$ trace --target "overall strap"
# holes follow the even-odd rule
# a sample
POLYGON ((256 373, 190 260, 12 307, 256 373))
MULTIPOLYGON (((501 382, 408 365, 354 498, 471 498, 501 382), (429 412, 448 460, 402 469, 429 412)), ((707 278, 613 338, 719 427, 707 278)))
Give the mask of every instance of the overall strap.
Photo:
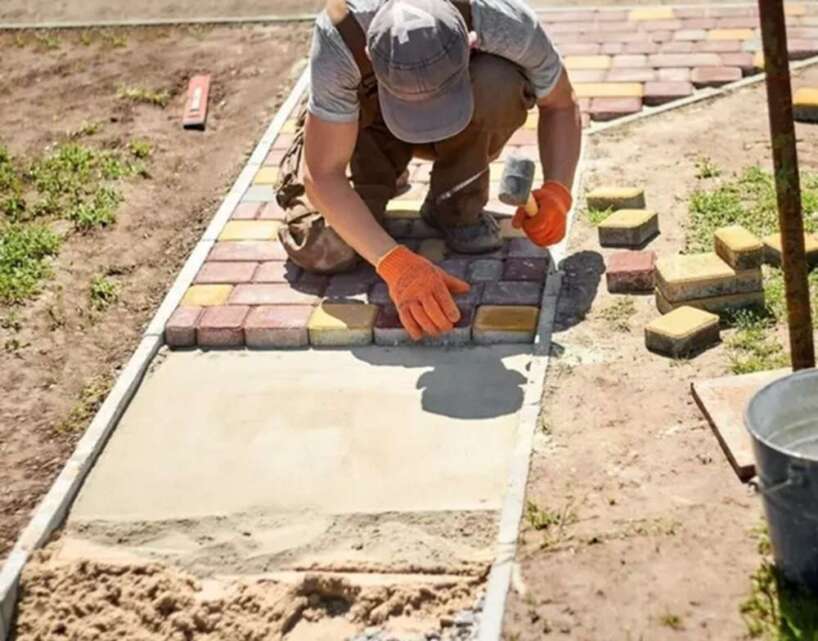
POLYGON ((376 80, 370 59, 366 54, 366 36, 360 24, 351 12, 348 11, 345 16, 339 23, 335 25, 342 39, 350 51, 360 72, 361 78, 361 88, 366 92, 370 91, 376 85, 376 80))
POLYGON ((452 3, 458 10, 463 18, 467 28, 467 32, 471 32, 473 28, 472 21, 472 17, 471 0, 450 0, 452 3))

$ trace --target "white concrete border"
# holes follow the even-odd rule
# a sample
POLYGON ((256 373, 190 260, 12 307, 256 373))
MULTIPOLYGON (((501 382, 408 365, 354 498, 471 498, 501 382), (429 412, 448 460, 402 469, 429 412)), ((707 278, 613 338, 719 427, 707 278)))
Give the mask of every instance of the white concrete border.
POLYGON ((204 261, 220 230, 228 219, 266 157, 277 135, 303 96, 308 84, 308 73, 305 69, 288 97, 276 114, 249 159, 163 300, 130 359, 119 375, 113 387, 46 495, 37 506, 29 523, 18 538, 17 542, 0 570, 0 641, 8 641, 16 604, 20 574, 31 553, 45 542, 61 524, 76 494, 121 416, 130 402, 151 362, 163 343, 163 330, 165 323, 176 307, 204 261))

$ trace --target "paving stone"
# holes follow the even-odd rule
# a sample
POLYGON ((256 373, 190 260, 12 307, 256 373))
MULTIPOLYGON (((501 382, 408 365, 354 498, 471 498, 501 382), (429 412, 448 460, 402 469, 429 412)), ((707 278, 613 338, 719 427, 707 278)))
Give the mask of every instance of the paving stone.
POLYGON ((261 203, 239 203, 232 213, 231 218, 233 220, 251 220, 256 219, 262 207, 261 203))
POLYGON ((373 338, 373 328, 378 309, 375 305, 351 303, 331 303, 325 302, 315 308, 308 325, 310 343, 314 346, 346 346, 371 344, 373 338))
POLYGON ((706 31, 702 29, 683 29, 674 33, 673 40, 686 41, 697 41, 705 39, 707 35, 706 31))
POLYGON ((654 251, 626 251, 615 253, 608 257, 606 268, 606 279, 608 291, 612 293, 631 293, 652 292, 654 288, 654 274, 656 255, 654 251))
POLYGON ((385 215, 385 219, 404 218, 413 218, 415 219, 420 217, 420 209, 423 203, 422 199, 392 199, 387 205, 385 215))
MULTIPOLYGON (((696 43, 695 48, 696 52, 709 53, 732 54, 738 53, 749 56, 750 61, 752 61, 752 55, 744 53, 742 47, 743 42, 736 40, 715 40, 696 43)), ((724 55, 721 62, 727 66, 738 66, 725 63, 724 55)))
POLYGON ((548 258, 530 258, 516 257, 514 258, 507 258, 504 262, 504 267, 502 276, 502 280, 507 281, 529 281, 541 283, 545 281, 549 262, 548 258))
POLYGON ((241 305, 218 305, 205 309, 197 327, 197 343, 200 347, 211 348, 234 348, 243 346, 244 340, 243 322, 249 311, 249 307, 241 305))
POLYGON ((294 140, 294 134, 287 134, 280 132, 273 142, 272 149, 277 150, 287 150, 291 145, 294 140))
POLYGON ((633 21, 660 20, 667 20, 675 18, 674 8, 670 7, 657 7, 636 8, 631 10, 628 15, 628 20, 633 21))
POLYGON ((673 41, 662 43, 660 49, 660 53, 670 53, 674 54, 685 53, 691 53, 694 49, 694 42, 685 40, 671 40, 673 41))
POLYGON ((542 284, 537 282, 515 281, 496 281, 485 283, 481 303, 485 305, 524 305, 539 305, 542 297, 542 284))
POLYGON ((393 219, 384 219, 383 226, 386 232, 395 239, 399 239, 407 237, 411 234, 412 224, 412 219, 406 218, 397 218, 393 219))
POLYGON ((268 306, 264 305, 252 308, 244 323, 245 341, 248 348, 262 349, 279 348, 292 348, 308 346, 309 342, 307 325, 315 307, 307 305, 282 305, 268 306))
POLYGON ((645 342, 648 349, 655 352, 673 357, 679 357, 694 354, 718 342, 720 337, 719 316, 702 310, 687 306, 683 306, 654 320, 645 327, 645 342))
MULTIPOLYGON (((677 68, 669 67, 657 70, 658 81, 663 82, 689 82, 690 78, 690 68, 677 68)), ((646 100, 649 93, 646 86, 645 94, 646 100)), ((693 89, 691 85, 690 91, 692 94, 693 89)))
POLYGON ((561 53, 566 56, 592 55, 596 55, 600 53, 600 44, 596 43, 573 43, 569 44, 566 44, 560 47, 561 53))
POLYGON ((611 66, 617 68, 642 68, 648 66, 647 56, 640 54, 622 54, 613 56, 611 60, 611 66))
POLYGON ((272 149, 267 155, 263 164, 266 166, 278 166, 286 153, 286 149, 272 149))
POLYGON ((434 346, 460 346, 469 344, 471 340, 471 327, 474 316, 474 308, 460 306, 461 318, 455 325, 454 329, 437 337, 425 336, 419 341, 413 341, 401 323, 396 308, 391 304, 380 309, 376 319, 373 334, 375 344, 385 346, 415 345, 434 346))
POLYGON ((526 238, 510 239, 507 245, 507 255, 511 258, 548 258, 550 254, 547 248, 537 246, 526 238))
POLYGON ((763 244, 759 238, 740 225, 734 225, 717 229, 714 235, 716 254, 732 268, 738 270, 758 269, 763 262, 764 253, 763 244))
POLYGON ((655 212, 643 209, 621 209, 613 213, 598 225, 599 242, 602 247, 618 247, 639 248, 659 233, 658 216, 655 212))
POLYGON ((467 269, 471 259, 465 258, 447 258, 439 263, 440 267, 449 274, 462 280, 466 280, 467 269))
POLYGON ((499 306, 485 305, 478 308, 472 330, 472 340, 478 344, 517 343, 532 343, 536 333, 539 311, 538 306, 499 306))
POLYGON ((379 279, 373 268, 367 264, 361 264, 360 266, 349 272, 334 275, 330 277, 329 283, 325 292, 325 297, 329 299, 345 299, 365 301, 367 294, 372 287, 379 279))
POLYGON ((485 285, 484 283, 469 283, 470 287, 469 291, 464 294, 455 295, 454 299, 457 305, 461 307, 474 307, 480 303, 485 285))
POLYGON ((656 54, 648 57, 650 66, 658 68, 665 67, 690 67, 717 66, 721 66, 721 59, 718 54, 708 53, 702 53, 698 54, 656 54))
POLYGON ((301 276, 292 287, 302 293, 320 297, 323 296, 329 283, 330 276, 326 275, 302 271, 301 276))
POLYGON ((756 35, 754 29, 750 28, 743 29, 715 29, 708 31, 707 36, 708 40, 747 40, 754 37, 756 35))
POLYGON ((643 188, 633 187, 600 187, 591 191, 586 194, 586 201, 589 209, 604 210, 611 209, 615 210, 626 209, 643 209, 645 206, 645 194, 643 188))
POLYGON ((166 323, 164 333, 164 339, 166 344, 171 347, 191 347, 195 346, 196 340, 196 327, 203 310, 202 306, 180 306, 175 310, 166 323))
POLYGON ((746 52, 737 52, 733 53, 722 53, 721 56, 723 64, 728 67, 736 67, 740 68, 743 74, 748 74, 753 73, 756 69, 755 58, 753 54, 746 52))
POLYGON ((437 263, 441 262, 447 256, 448 250, 444 241, 439 238, 429 238, 424 240, 419 244, 418 253, 432 262, 437 263))
POLYGON ((260 264, 253 277, 253 282, 260 283, 296 283, 301 274, 301 269, 289 260, 287 261, 267 261, 260 264))
MULTIPOLYGON (((763 238, 764 250, 764 262, 770 265, 780 267, 781 263, 782 246, 780 233, 775 233, 763 238)), ((818 264, 818 236, 809 233, 805 233, 805 251, 807 263, 810 269, 815 268, 818 264)))
POLYGON ((595 70, 600 69, 608 69, 612 64, 612 60, 610 56, 604 55, 576 56, 565 55, 564 60, 564 64, 567 69, 591 69, 595 70))
POLYGON ((194 280, 195 284, 216 284, 220 283, 233 284, 252 281, 259 263, 251 262, 217 262, 205 262, 194 280))
POLYGON ((575 83, 574 87, 576 95, 580 98, 609 97, 632 97, 641 98, 643 95, 643 87, 641 83, 626 83, 603 82, 599 83, 575 83))
POLYGON ((274 220, 283 222, 286 216, 285 211, 280 207, 276 201, 264 203, 258 216, 258 220, 274 220))
POLYGON ((794 116, 795 120, 803 122, 818 122, 818 88, 802 87, 796 90, 793 101, 794 116))
POLYGON ((575 69, 567 71, 572 84, 587 83, 597 83, 605 81, 608 71, 604 69, 590 70, 582 70, 575 69))
POLYGON ((230 296, 233 286, 226 284, 202 284, 189 287, 180 304, 183 306, 198 306, 205 307, 225 304, 230 296))
POLYGON ((659 81, 645 83, 645 90, 644 103, 650 106, 660 105, 675 100, 681 99, 689 96, 693 94, 694 90, 692 83, 685 81, 659 81))
POLYGON ((272 166, 262 166, 256 174, 253 183, 255 185, 274 185, 277 181, 279 172, 278 167, 272 166))
POLYGON ((272 185, 252 185, 247 190, 240 200, 243 202, 270 202, 275 200, 275 191, 272 185))
MULTIPOLYGON (((640 68, 636 69, 624 68, 615 68, 606 73, 605 80, 609 82, 644 82, 655 81, 657 78, 657 72, 651 68, 640 68)), ((637 98, 597 98, 596 100, 614 100, 639 101, 639 106, 641 110, 641 100, 637 98)))
POLYGON ((505 239, 525 239, 526 237, 524 230, 512 227, 512 217, 504 217, 498 219, 500 229, 501 237, 505 239))
POLYGON ((241 305, 284 305, 288 304, 295 305, 314 305, 321 301, 318 297, 298 290, 287 284, 276 283, 270 284, 254 284, 238 284, 232 292, 229 299, 230 304, 241 305))
POLYGON ((219 235, 219 241, 258 240, 272 240, 277 238, 277 233, 280 223, 276 221, 265 221, 255 220, 251 221, 241 220, 227 222, 219 235))
POLYGON ((760 308, 764 306, 765 299, 764 290, 734 294, 729 294, 683 301, 669 301, 657 287, 655 294, 657 308, 663 315, 683 306, 689 306, 715 313, 723 313, 748 308, 760 308))
POLYGON ((607 121, 642 111, 642 98, 594 98, 591 102, 589 112, 593 120, 600 121, 607 121))
POLYGON ((692 70, 691 75, 691 80, 695 87, 715 87, 723 85, 723 84, 740 80, 743 76, 742 70, 736 67, 712 66, 714 67, 697 67, 692 70))
POLYGON ((467 273, 466 280, 471 283, 480 282, 497 281, 502 277, 503 269, 503 260, 477 258, 470 263, 467 269, 467 273))
MULTIPOLYGON (((616 52, 609 52, 612 53, 640 54, 654 54, 659 53, 660 49, 658 34, 655 33, 651 35, 655 41, 647 42, 632 42, 624 43, 620 46, 620 50, 616 52)), ((603 50, 604 53, 610 53, 608 52, 603 50)))
POLYGON ((393 305, 393 302, 389 294, 388 285, 384 282, 378 282, 373 285, 370 290, 367 297, 367 302, 379 306, 393 305))
POLYGON ((736 271, 714 253, 695 254, 659 257, 656 264, 656 280, 657 288, 667 300, 675 303, 699 299, 758 291, 762 289, 762 275, 760 269, 736 271))
POLYGON ((282 245, 277 241, 222 241, 215 243, 208 257, 208 261, 252 261, 256 262, 287 259, 287 255, 282 245))

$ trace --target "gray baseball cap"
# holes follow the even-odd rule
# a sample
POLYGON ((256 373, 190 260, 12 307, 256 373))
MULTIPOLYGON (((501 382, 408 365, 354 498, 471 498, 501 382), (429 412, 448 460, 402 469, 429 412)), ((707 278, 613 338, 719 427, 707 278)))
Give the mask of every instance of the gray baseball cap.
POLYGON ((368 29, 367 43, 378 85, 379 99, 382 115, 388 128, 398 139, 417 144, 439 141, 455 135, 465 129, 471 120, 474 108, 469 72, 470 47, 466 24, 456 7, 447 0, 388 0, 376 14, 368 29))

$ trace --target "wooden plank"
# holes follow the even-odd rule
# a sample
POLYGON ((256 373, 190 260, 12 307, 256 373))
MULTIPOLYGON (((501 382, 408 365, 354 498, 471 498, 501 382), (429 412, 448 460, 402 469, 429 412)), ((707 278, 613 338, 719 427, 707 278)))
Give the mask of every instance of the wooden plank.
POLYGON ((189 84, 187 99, 183 119, 183 127, 186 129, 197 129, 204 130, 207 117, 209 91, 210 85, 210 75, 198 75, 192 77, 189 84))
POLYGON ((740 480, 745 483, 755 476, 755 464, 751 439, 744 424, 744 412, 751 397, 760 389, 767 384, 790 373, 789 368, 736 376, 731 376, 692 382, 691 387, 693 396, 702 412, 707 419, 729 462, 740 480))

